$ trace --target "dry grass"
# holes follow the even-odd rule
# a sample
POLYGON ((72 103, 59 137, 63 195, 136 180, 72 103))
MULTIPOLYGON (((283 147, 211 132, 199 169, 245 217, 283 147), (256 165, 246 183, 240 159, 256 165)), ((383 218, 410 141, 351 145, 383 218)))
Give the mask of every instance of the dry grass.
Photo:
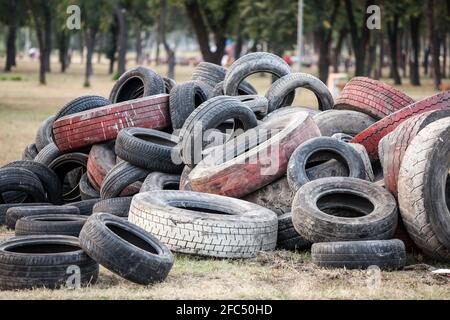
MULTIPOLYGON (((369 289, 367 285, 368 274, 364 271, 342 270, 328 270, 315 267, 310 261, 310 253, 293 253, 281 251, 262 253, 257 257, 249 260, 230 260, 204 259, 176 254, 174 267, 166 282, 152 286, 144 287, 132 284, 102 268, 98 283, 88 288, 77 290, 47 290, 43 289, 9 292, 0 292, 0 299, 208 299, 228 298, 233 299, 450 299, 449 278, 434 276, 427 270, 382 272, 382 282, 379 289, 369 289)), ((19 60, 19 69, 13 74, 21 77, 22 81, 0 80, 0 165, 20 158, 22 151, 26 145, 34 140, 35 133, 42 120, 52 114, 66 102, 78 96, 86 94, 99 94, 107 97, 114 81, 107 73, 107 64, 96 65, 91 88, 83 88, 83 67, 74 63, 65 75, 56 72, 48 75, 48 86, 37 85, 37 64, 19 60)), ((429 80, 425 80, 421 89, 405 86, 401 88, 417 100, 434 93, 429 80)), ((315 105, 314 98, 310 93, 302 93, 296 100, 296 105, 315 105)), ((179 82, 189 79, 192 67, 178 67, 176 77, 179 82)), ((262 92, 269 84, 270 78, 252 77, 251 82, 262 92)), ((12 236, 12 232, 0 227, 0 239, 12 236)), ((0 79, 11 76, 0 73, 0 79)), ((416 259, 410 256, 410 263, 415 263, 416 259)), ((162 73, 164 68, 155 68, 162 73)), ((54 64, 53 69, 57 70, 58 66, 54 64)))

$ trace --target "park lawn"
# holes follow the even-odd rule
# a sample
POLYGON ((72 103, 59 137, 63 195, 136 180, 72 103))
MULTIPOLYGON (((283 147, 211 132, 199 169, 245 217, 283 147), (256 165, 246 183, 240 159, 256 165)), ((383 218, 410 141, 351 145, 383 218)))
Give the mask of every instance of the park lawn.
MULTIPOLYGON (((313 265, 309 253, 294 253, 283 251, 265 252, 252 259, 239 260, 207 259, 183 255, 175 255, 175 264, 166 282, 150 286, 138 286, 123 279, 102 268, 98 283, 90 287, 77 290, 62 289, 58 290, 37 289, 33 290, 0 292, 0 299, 222 299, 403 299, 450 299, 450 283, 449 278, 433 275, 425 268, 415 267, 407 271, 381 272, 381 286, 374 288, 368 286, 369 275, 366 271, 338 269, 334 270, 321 269, 313 265)), ((14 160, 20 159, 22 151, 26 145, 34 141, 36 131, 42 121, 72 99, 85 94, 97 94, 107 97, 114 82, 111 76, 107 74, 107 63, 95 64, 91 88, 83 88, 83 65, 74 63, 65 74, 59 74, 57 64, 53 65, 54 73, 48 75, 48 85, 40 86, 37 82, 37 63, 18 60, 19 67, 11 74, 0 73, 0 166, 14 160)), ((416 88, 406 85, 400 88, 415 99, 420 99, 435 93, 429 79, 423 79, 424 87, 416 88)), ((303 92, 295 99, 295 105, 312 106, 317 105, 312 94, 303 92)), ((253 76, 250 81, 261 93, 269 86, 270 77, 253 76)), ((176 67, 176 81, 181 82, 191 79, 192 67, 176 67)), ((425 260, 420 256, 409 256, 409 264, 424 263, 449 268, 450 264, 438 264, 425 260)), ((0 226, 0 240, 12 236, 12 232, 0 226)), ((165 66, 155 68, 159 72, 164 73, 165 66)), ((0 58, 0 66, 4 63, 0 58)))

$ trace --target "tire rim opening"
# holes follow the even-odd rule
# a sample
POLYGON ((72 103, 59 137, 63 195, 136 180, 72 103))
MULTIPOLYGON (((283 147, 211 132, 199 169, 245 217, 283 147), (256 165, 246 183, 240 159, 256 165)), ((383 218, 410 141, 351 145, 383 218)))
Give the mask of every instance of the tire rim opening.
POLYGON ((150 135, 146 135, 142 134, 143 135, 137 134, 139 135, 135 135, 136 138, 152 143, 160 145, 172 147, 176 146, 176 143, 170 140, 155 136, 150 135))
MULTIPOLYGON (((350 169, 347 163, 343 157, 336 153, 332 151, 325 150, 321 150, 311 154, 306 161, 306 165, 305 170, 309 169, 323 165, 327 163, 333 168, 332 172, 332 176, 350 176, 350 169)), ((319 177, 314 177, 309 173, 307 171, 307 175, 310 180, 316 179, 319 177)), ((323 176, 331 176, 327 174, 327 175, 323 176)), ((318 172, 319 174, 322 172, 318 172)))
POLYGON ((173 182, 167 182, 169 183, 165 183, 163 187, 163 190, 179 190, 179 185, 180 187, 179 183, 173 182))
POLYGON ((153 254, 158 254, 158 251, 149 243, 143 239, 132 232, 126 230, 121 227, 114 224, 106 224, 107 228, 113 232, 116 235, 122 239, 143 250, 153 254))
POLYGON ((446 182, 444 190, 445 194, 445 199, 447 208, 450 213, 450 171, 447 175, 446 182))
POLYGON ((144 83, 142 79, 138 77, 133 77, 129 79, 120 87, 115 103, 116 102, 121 102, 131 100, 140 97, 138 96, 140 93, 142 98, 144 91, 144 83))
POLYGON ((16 253, 31 254, 52 254, 69 252, 73 252, 81 250, 79 247, 71 245, 65 244, 47 244, 37 243, 35 244, 28 244, 18 245, 5 249, 5 251, 16 253))
POLYGON ((326 195, 319 198, 316 203, 318 208, 323 212, 327 214, 339 217, 348 218, 355 218, 362 217, 368 215, 373 212, 374 208, 375 208, 372 202, 366 198, 355 194, 346 193, 342 192, 338 192, 326 195))
POLYGON ((205 204, 201 203, 189 203, 180 201, 180 202, 176 201, 178 202, 171 202, 170 205, 177 208, 200 213, 216 214, 225 215, 234 215, 235 213, 230 210, 226 208, 222 207, 211 208, 211 205, 206 203, 205 204))

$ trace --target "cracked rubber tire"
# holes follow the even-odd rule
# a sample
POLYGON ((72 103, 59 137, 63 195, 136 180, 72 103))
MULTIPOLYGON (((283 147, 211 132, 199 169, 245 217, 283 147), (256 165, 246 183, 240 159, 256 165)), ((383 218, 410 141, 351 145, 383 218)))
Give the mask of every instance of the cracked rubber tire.
MULTIPOLYGON (((103 184, 101 188, 100 193, 102 199, 108 199, 117 197, 130 185, 138 181, 145 179, 148 174, 148 171, 133 165, 125 161, 122 161, 115 166, 107 175, 104 180, 103 184)), ((136 193, 139 191, 137 189, 136 193)))
POLYGON ((214 195, 187 191, 156 191, 145 193, 140 193, 133 198, 129 216, 129 221, 141 227, 168 245, 172 251, 205 256, 228 258, 246 258, 255 256, 258 251, 273 250, 276 244, 278 221, 275 213, 260 206, 241 200, 214 195))
POLYGON ((128 215, 132 199, 132 197, 121 197, 117 198, 105 199, 96 203, 92 211, 94 213, 101 213, 99 212, 108 213, 116 216, 123 217, 128 217, 128 215))
POLYGON ((301 237, 295 229, 292 222, 292 216, 290 212, 288 212, 278 217, 278 226, 277 247, 281 249, 290 250, 303 250, 307 249, 311 247, 311 243, 301 237))
POLYGON ((173 257, 167 246, 160 242, 156 237, 135 225, 121 218, 105 213, 96 213, 88 219, 79 236, 80 244, 86 253, 103 266, 111 271, 128 280, 140 284, 147 285, 152 283, 164 281, 173 266, 173 257))
POLYGON ((350 110, 328 110, 315 115, 313 118, 320 130, 323 136, 332 136, 337 133, 342 133, 347 134, 353 137, 355 136, 376 122, 376 120, 370 116, 364 113, 359 112, 350 110))
POLYGON ((61 235, 78 237, 81 230, 87 219, 87 216, 77 215, 65 215, 61 216, 60 214, 48 214, 44 215, 23 217, 16 222, 15 231, 16 236, 46 235, 61 235))
POLYGON ((61 155, 62 155, 62 153, 58 148, 55 143, 52 142, 45 146, 36 156, 34 160, 35 161, 43 164, 47 166, 54 160, 61 155))
POLYGON ((406 255, 405 246, 402 241, 396 239, 392 240, 355 241, 339 242, 317 243, 312 245, 311 254, 313 263, 321 267, 355 269, 366 269, 372 266, 377 266, 384 270, 392 270, 401 269, 405 266, 406 260, 406 255))
POLYGON ((393 196, 386 190, 370 182, 359 179, 347 177, 330 177, 316 180, 303 185, 298 191, 293 201, 292 210, 292 218, 294 226, 298 233, 307 240, 313 242, 351 241, 368 240, 383 240, 392 238, 397 226, 397 205, 393 196))
POLYGON ((73 273, 68 272, 74 265, 79 268, 81 278, 80 281, 81 286, 93 285, 97 281, 99 270, 99 265, 86 254, 81 248, 77 238, 66 236, 45 235, 43 236, 36 236, 14 237, 5 241, 0 244, 0 290, 16 290, 40 288, 54 289, 65 286, 70 279, 73 273))

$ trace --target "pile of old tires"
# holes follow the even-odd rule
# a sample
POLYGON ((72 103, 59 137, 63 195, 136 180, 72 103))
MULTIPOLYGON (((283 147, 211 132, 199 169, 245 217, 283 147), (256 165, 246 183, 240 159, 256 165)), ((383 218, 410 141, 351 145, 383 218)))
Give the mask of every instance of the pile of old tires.
POLYGON ((36 141, 25 149, 23 159, 0 168, 0 222, 15 230, 16 236, 0 243, 0 289, 17 289, 43 286, 53 288, 65 286, 72 266, 78 266, 82 285, 94 284, 98 276, 99 264, 134 283, 147 284, 165 280, 173 264, 172 252, 220 258, 249 258, 266 249, 311 250, 313 262, 324 267, 364 268, 374 265, 387 269, 403 268, 406 259, 405 246, 441 260, 450 260, 450 177, 450 92, 445 92, 418 102, 386 84, 366 78, 352 78, 335 102, 323 82, 310 74, 294 73, 282 59, 269 53, 259 52, 241 57, 228 69, 208 63, 200 63, 193 72, 192 80, 179 84, 141 66, 127 72, 116 82, 108 99, 97 96, 84 96, 71 101, 43 123, 37 132, 36 141), (276 80, 263 97, 244 79, 260 72, 271 73, 276 80), (317 98, 318 110, 292 105, 298 88, 310 90, 317 98))

